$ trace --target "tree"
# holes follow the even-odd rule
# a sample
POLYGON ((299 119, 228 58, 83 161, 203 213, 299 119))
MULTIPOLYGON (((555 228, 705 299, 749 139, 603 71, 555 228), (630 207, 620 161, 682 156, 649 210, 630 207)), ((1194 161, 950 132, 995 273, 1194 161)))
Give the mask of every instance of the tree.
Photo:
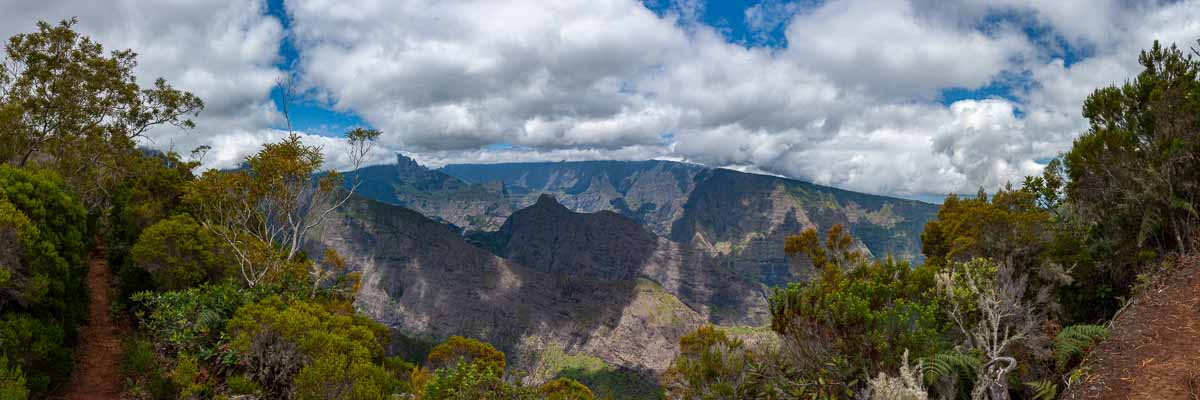
POLYGON ((0 310, 13 306, 65 322, 76 320, 82 313, 84 298, 80 295, 85 267, 83 261, 86 232, 86 220, 82 206, 71 196, 57 176, 49 172, 40 172, 0 165, 0 238, 4 239, 0 244, 4 252, 0 257, 0 269, 5 270, 7 284, 0 287, 0 310))
POLYGON ((1164 47, 1156 41, 1149 50, 1143 51, 1138 58, 1143 70, 1135 79, 1119 87, 1112 86, 1095 90, 1084 102, 1083 115, 1089 122, 1089 130, 1078 137, 1064 159, 1069 180, 1065 192, 1122 258, 1136 260, 1140 251, 1190 250, 1192 244, 1191 237, 1200 227, 1200 213, 1195 205, 1200 201, 1200 80, 1200 62, 1174 46, 1164 47))
POLYGON ((202 101, 190 93, 175 89, 160 78, 148 89, 140 88, 135 79, 136 54, 129 50, 114 51, 106 56, 101 45, 74 31, 75 19, 52 25, 44 21, 37 24, 38 32, 15 35, 7 41, 4 64, 0 66, 0 133, 0 160, 18 166, 36 164, 56 170, 69 181, 89 210, 95 210, 106 200, 110 190, 129 170, 124 167, 137 142, 153 127, 166 124, 189 130, 195 125, 187 116, 196 116, 203 107, 202 101))
POLYGON ((784 390, 843 397, 856 389, 856 384, 866 373, 880 370, 897 371, 907 349, 919 357, 934 353, 943 346, 941 335, 943 324, 935 294, 934 267, 927 265, 915 268, 889 257, 882 260, 867 260, 865 256, 851 249, 851 240, 842 228, 830 227, 825 247, 818 242, 815 230, 809 228, 799 236, 787 239, 785 251, 791 255, 806 254, 818 268, 818 274, 812 281, 793 283, 786 288, 776 290, 770 299, 771 327, 784 340, 780 350, 767 358, 778 360, 777 364, 767 369, 775 375, 770 380, 786 386, 798 381, 800 386, 784 390))
POLYGON ((785 254, 790 257, 805 255, 809 257, 817 271, 822 271, 827 268, 847 269, 858 265, 867 259, 866 254, 854 247, 854 239, 846 229, 840 224, 834 224, 827 231, 824 245, 821 243, 815 228, 804 229, 799 235, 792 235, 785 239, 785 254))
MULTIPOLYGON (((352 197, 360 182, 356 182, 347 190, 341 190, 342 178, 338 172, 330 170, 315 178, 325 161, 320 147, 304 145, 299 135, 293 133, 278 143, 268 143, 256 154, 246 159, 245 168, 234 171, 207 171, 189 187, 185 200, 194 210, 202 225, 225 243, 236 260, 243 280, 250 287, 258 285, 286 264, 295 260, 309 234, 323 223, 330 214, 352 197)), ((350 146, 352 168, 358 168, 365 159, 380 131, 357 128, 345 134, 350 146)), ((321 267, 313 263, 312 269, 321 267)))

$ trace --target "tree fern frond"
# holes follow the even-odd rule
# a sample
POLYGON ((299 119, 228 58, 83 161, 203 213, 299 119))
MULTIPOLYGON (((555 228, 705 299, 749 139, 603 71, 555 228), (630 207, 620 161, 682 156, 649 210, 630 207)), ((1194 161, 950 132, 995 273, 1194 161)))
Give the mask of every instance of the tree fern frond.
POLYGON ((979 359, 972 355, 954 352, 943 352, 921 360, 925 381, 929 383, 945 378, 953 380, 963 376, 969 377, 974 375, 975 371, 979 368, 982 363, 979 359))
POLYGON ((1032 399, 1037 400, 1054 400, 1058 394, 1058 385, 1052 381, 1048 380, 1040 380, 1038 381, 1026 382, 1025 385, 1034 392, 1032 399))
POLYGON ((1057 365, 1060 370, 1065 369, 1069 362, 1076 357, 1084 355, 1095 345, 1108 336, 1108 329, 1100 325, 1073 325, 1063 329, 1056 337, 1054 341, 1054 351, 1057 365))

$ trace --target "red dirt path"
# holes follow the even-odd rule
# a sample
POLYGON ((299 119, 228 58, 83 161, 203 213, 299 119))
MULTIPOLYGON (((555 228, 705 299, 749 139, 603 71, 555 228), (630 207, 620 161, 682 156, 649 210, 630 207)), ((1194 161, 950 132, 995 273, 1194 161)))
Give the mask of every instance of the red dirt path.
POLYGON ((1187 400, 1197 398, 1200 384, 1200 253, 1178 259, 1172 271, 1163 274, 1157 282, 1136 297, 1134 302, 1116 318, 1111 335, 1090 354, 1084 365, 1090 370, 1083 382, 1064 394, 1063 399, 1122 399, 1187 400))
POLYGON ((121 343, 119 339, 120 330, 118 326, 110 317, 109 308, 112 277, 107 261, 106 248, 101 244, 91 253, 86 281, 90 296, 87 324, 81 332, 81 344, 76 357, 74 375, 64 392, 63 400, 96 400, 119 399, 122 387, 119 366, 122 353, 121 343))

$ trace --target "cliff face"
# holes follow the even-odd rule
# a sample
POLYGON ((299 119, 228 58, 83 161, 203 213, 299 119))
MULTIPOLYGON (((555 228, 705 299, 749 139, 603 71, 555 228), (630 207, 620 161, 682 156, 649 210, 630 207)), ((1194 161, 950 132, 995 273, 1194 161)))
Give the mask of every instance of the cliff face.
POLYGON ((591 213, 574 213, 548 195, 542 195, 534 205, 514 213, 491 239, 484 239, 493 252, 521 265, 543 272, 608 280, 647 279, 659 285, 709 322, 720 324, 762 325, 769 321, 766 288, 749 278, 720 267, 717 261, 702 250, 658 237, 634 221, 610 211, 591 213))
MULTIPOLYGON (((861 248, 876 256, 892 255, 920 260, 919 236, 925 224, 936 215, 936 205, 851 192, 783 178, 667 161, 600 161, 450 165, 432 172, 401 156, 397 165, 360 169, 364 182, 359 193, 381 201, 408 206, 426 215, 462 227, 469 238, 501 255, 492 242, 503 236, 504 222, 514 211, 535 205, 544 193, 553 196, 566 210, 584 213, 610 212, 609 220, 620 215, 637 222, 646 232, 619 231, 621 249, 606 249, 600 254, 621 254, 627 249, 675 247, 704 253, 719 268, 773 287, 806 278, 811 266, 805 259, 788 260, 781 249, 785 238, 812 226, 823 232, 835 223, 847 226, 861 248), (659 243, 661 236, 675 243, 659 243)), ((564 248, 546 240, 560 237, 541 232, 531 232, 519 242, 538 256, 554 254, 555 259, 571 259, 580 248, 564 248)), ((627 225, 603 222, 604 217, 591 217, 589 233, 613 229, 628 229, 627 225)), ((627 264, 619 273, 626 277, 640 266, 627 264)), ((571 243, 581 243, 587 238, 576 235, 571 243)), ((563 266, 555 264, 545 271, 556 271, 563 266)), ((526 253, 516 252, 513 257, 526 257, 526 253)))
POLYGON ((603 274, 526 267, 492 254, 464 241, 453 228, 408 209, 356 197, 329 220, 319 238, 309 244, 310 254, 320 254, 325 247, 336 249, 353 269, 362 273, 362 286, 356 306, 373 319, 409 335, 440 339, 456 334, 488 340, 508 352, 514 365, 539 370, 540 354, 547 349, 594 356, 618 368, 650 375, 665 370, 677 349, 679 338, 705 322, 705 317, 685 304, 656 281, 636 276, 599 279, 603 274))
POLYGON ((500 182, 506 189, 514 209, 525 208, 535 203, 541 194, 552 194, 561 204, 574 211, 587 213, 608 210, 628 217, 647 227, 651 232, 663 236, 667 235, 673 222, 682 215, 682 207, 694 185, 693 177, 705 169, 700 165, 652 160, 632 162, 616 161, 590 161, 580 162, 449 165, 439 170, 471 183, 500 182))
POLYGON ((697 185, 690 195, 681 217, 675 221, 670 238, 674 241, 691 245, 704 249, 731 270, 754 277, 761 282, 772 286, 803 279, 810 271, 812 265, 805 260, 789 260, 783 252, 783 244, 787 236, 796 234, 809 227, 815 228, 822 234, 835 223, 848 227, 861 249, 880 257, 890 254, 902 258, 920 259, 920 234, 926 223, 936 216, 937 206, 921 202, 869 195, 820 186, 783 178, 716 169, 706 171, 696 177, 697 185))
POLYGON ((348 185, 359 181, 358 193, 370 199, 413 209, 429 217, 439 219, 457 226, 477 230, 496 230, 512 211, 502 184, 478 185, 465 182, 453 176, 423 167, 410 158, 397 154, 397 164, 369 166, 343 174, 348 185))

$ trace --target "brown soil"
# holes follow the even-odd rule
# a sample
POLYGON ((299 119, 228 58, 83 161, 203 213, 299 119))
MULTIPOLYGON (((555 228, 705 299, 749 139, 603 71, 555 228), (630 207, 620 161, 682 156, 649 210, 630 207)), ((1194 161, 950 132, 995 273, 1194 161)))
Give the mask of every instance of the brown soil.
POLYGON ((112 279, 104 246, 100 245, 90 254, 88 271, 86 282, 90 295, 90 302, 88 306, 88 322, 80 334, 81 344, 77 354, 73 378, 66 388, 62 399, 71 400, 88 400, 119 399, 121 394, 121 379, 119 368, 122 350, 119 338, 120 330, 118 326, 110 317, 109 299, 112 279))
POLYGON ((1157 282, 1144 291, 1115 319, 1111 335, 1090 354, 1084 364, 1088 372, 1082 383, 1077 384, 1064 394, 1063 399, 1176 399, 1187 400, 1200 398, 1200 380, 1200 253, 1179 259, 1174 269, 1163 274, 1157 282))

